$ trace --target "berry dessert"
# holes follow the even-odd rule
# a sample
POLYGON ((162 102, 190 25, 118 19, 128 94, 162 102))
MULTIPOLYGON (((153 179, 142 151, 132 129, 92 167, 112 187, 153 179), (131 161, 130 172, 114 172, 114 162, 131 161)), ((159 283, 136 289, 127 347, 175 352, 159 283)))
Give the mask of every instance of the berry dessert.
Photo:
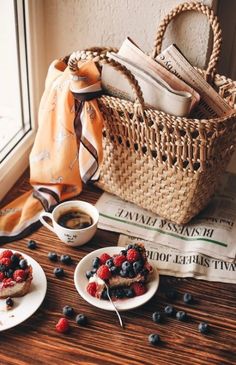
POLYGON ((109 295, 114 299, 131 298, 145 294, 147 290, 146 284, 150 279, 153 269, 147 260, 146 251, 143 244, 139 243, 134 245, 129 245, 127 249, 121 250, 119 254, 111 256, 105 252, 99 257, 97 257, 93 260, 91 270, 86 272, 86 276, 89 280, 86 290, 92 296, 101 299, 108 299, 107 290, 109 290, 109 295))
POLYGON ((28 293, 32 280, 32 267, 28 264, 26 259, 21 254, 16 252, 14 253, 10 250, 5 250, 0 253, 0 299, 11 297, 19 297, 23 296, 28 293))

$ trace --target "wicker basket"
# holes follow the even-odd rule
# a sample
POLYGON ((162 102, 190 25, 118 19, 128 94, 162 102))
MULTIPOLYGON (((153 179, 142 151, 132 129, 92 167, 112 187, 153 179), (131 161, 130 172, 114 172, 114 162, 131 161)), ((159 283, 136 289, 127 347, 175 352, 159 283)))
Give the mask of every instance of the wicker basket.
MULTIPOLYGON (((103 139, 104 157, 99 181, 97 185, 105 191, 115 194, 124 199, 179 224, 186 223, 206 206, 215 191, 219 177, 226 167, 234 150, 236 139, 236 112, 230 117, 225 117, 206 120, 191 119, 172 116, 156 110, 145 108, 142 93, 135 79, 127 69, 113 61, 108 61, 117 69, 126 75, 136 96, 135 102, 126 101, 112 96, 104 95, 98 99, 99 106, 104 118, 104 128, 103 139)), ((185 3, 178 6, 165 17, 160 26, 155 42, 153 57, 160 52, 164 33, 169 23, 175 16, 184 11, 195 10, 206 15, 212 27, 213 33, 213 48, 207 71, 199 70, 212 84, 220 95, 222 96, 235 108, 236 83, 226 77, 215 74, 215 66, 219 56, 221 40, 221 33, 218 22, 211 9, 201 3, 185 3)), ((112 49, 94 48, 89 50, 77 53, 76 63, 79 58, 92 58, 101 64, 106 61, 106 51, 112 49)), ((70 65, 74 64, 75 59, 71 59, 70 65)))

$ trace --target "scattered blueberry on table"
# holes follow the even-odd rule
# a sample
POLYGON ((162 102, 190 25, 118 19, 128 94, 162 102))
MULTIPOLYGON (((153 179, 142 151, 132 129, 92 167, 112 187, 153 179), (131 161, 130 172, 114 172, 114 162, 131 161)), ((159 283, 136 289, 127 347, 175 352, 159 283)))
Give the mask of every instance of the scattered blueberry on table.
POLYGON ((75 311, 74 310, 71 306, 67 305, 63 307, 63 315, 65 315, 65 316, 70 318, 74 316, 75 315, 75 311))
POLYGON ((152 315, 152 318, 155 323, 161 323, 163 321, 163 317, 162 313, 157 311, 158 312, 154 312, 152 315))
POLYGON ((173 316, 175 314, 175 310, 173 306, 172 305, 168 305, 164 308, 164 312, 165 312, 167 316, 173 316))
POLYGON ((27 245, 28 248, 31 249, 36 249, 37 248, 37 244, 34 240, 30 240, 27 245))
POLYGON ((51 261, 56 262, 58 259, 57 254, 54 252, 49 252, 48 255, 48 259, 51 261))
POLYGON ((60 260, 63 264, 70 265, 72 263, 72 259, 71 256, 67 255, 61 255, 60 260))
POLYGON ((201 322, 198 327, 199 332, 203 334, 205 334, 209 332, 209 327, 208 323, 204 322, 201 322))
POLYGON ((184 303, 189 304, 191 304, 193 302, 193 298, 191 294, 189 293, 185 293, 183 297, 183 299, 184 303))
POLYGON ((53 271, 54 275, 58 278, 60 278, 64 277, 65 274, 63 268, 55 268, 53 271))
POLYGON ((153 345, 157 345, 160 341, 160 339, 159 335, 155 334, 150 334, 148 337, 148 339, 149 343, 153 345))
POLYGON ((76 317, 76 323, 80 325, 84 326, 86 325, 88 321, 86 316, 83 314, 78 314, 76 317))
POLYGON ((176 318, 180 321, 186 321, 187 320, 187 316, 186 312, 182 311, 178 311, 176 314, 176 318))

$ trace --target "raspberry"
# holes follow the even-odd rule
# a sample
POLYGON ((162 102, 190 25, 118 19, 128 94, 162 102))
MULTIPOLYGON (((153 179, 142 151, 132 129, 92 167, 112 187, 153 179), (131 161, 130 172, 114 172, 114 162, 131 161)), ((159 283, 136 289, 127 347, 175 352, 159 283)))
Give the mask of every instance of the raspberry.
POLYGON ((60 318, 57 324, 56 325, 56 330, 61 333, 65 333, 66 332, 69 330, 69 323, 67 319, 65 318, 60 318))
POLYGON ((20 269, 18 270, 16 270, 13 274, 13 279, 17 282, 23 282, 25 280, 26 276, 26 272, 24 270, 20 269))
POLYGON ((6 266, 4 267, 9 267, 11 264, 11 259, 6 257, 4 257, 0 259, 0 264, 6 266))
POLYGON ((118 255, 114 257, 113 261, 115 266, 117 267, 121 267, 123 262, 126 261, 126 256, 124 255, 118 255))
POLYGON ((10 250, 5 250, 1 253, 0 254, 0 260, 3 258, 9 258, 10 259, 13 254, 14 253, 10 250))
POLYGON ((4 280, 3 278, 2 285, 4 288, 5 288, 9 287, 14 286, 15 283, 14 282, 11 278, 5 278, 4 280))
POLYGON ((89 294, 94 297, 96 296, 97 286, 98 285, 94 282, 92 282, 88 284, 86 289, 89 294))
POLYGON ((104 253, 99 257, 100 263, 101 265, 105 264, 107 260, 108 260, 112 257, 106 253, 104 253))
POLYGON ((2 272, 0 272, 0 281, 3 281, 4 277, 5 279, 5 274, 2 272))
POLYGON ((127 253, 127 260, 132 263, 139 260, 140 258, 140 254, 136 249, 132 248, 128 250, 127 253))
POLYGON ((108 267, 109 266, 103 265, 102 265, 98 268, 97 272, 97 276, 103 280, 106 280, 110 278, 111 277, 111 273, 108 267))
POLYGON ((139 296, 145 294, 147 290, 146 289, 145 285, 141 283, 137 282, 135 283, 133 283, 131 287, 133 290, 136 296, 139 296))

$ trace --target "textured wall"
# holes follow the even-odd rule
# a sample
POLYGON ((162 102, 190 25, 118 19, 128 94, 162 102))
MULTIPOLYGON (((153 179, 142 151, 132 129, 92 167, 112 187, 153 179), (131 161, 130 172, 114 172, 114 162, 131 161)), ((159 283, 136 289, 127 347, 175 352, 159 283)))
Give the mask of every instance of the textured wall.
MULTIPOLYGON (((157 28, 160 21, 168 11, 184 0, 49 0, 44 0, 45 27, 46 63, 50 63, 53 59, 70 53, 75 50, 93 46, 112 46, 119 47, 128 34, 143 50, 147 52, 151 51, 157 28)), ((204 16, 200 14, 188 13, 180 17, 174 24, 169 27, 167 37, 168 43, 176 42, 192 63, 200 67, 204 67, 205 63, 209 40, 209 26, 207 21, 204 16)), ((206 0, 205 4, 212 4, 213 0, 206 0)))

